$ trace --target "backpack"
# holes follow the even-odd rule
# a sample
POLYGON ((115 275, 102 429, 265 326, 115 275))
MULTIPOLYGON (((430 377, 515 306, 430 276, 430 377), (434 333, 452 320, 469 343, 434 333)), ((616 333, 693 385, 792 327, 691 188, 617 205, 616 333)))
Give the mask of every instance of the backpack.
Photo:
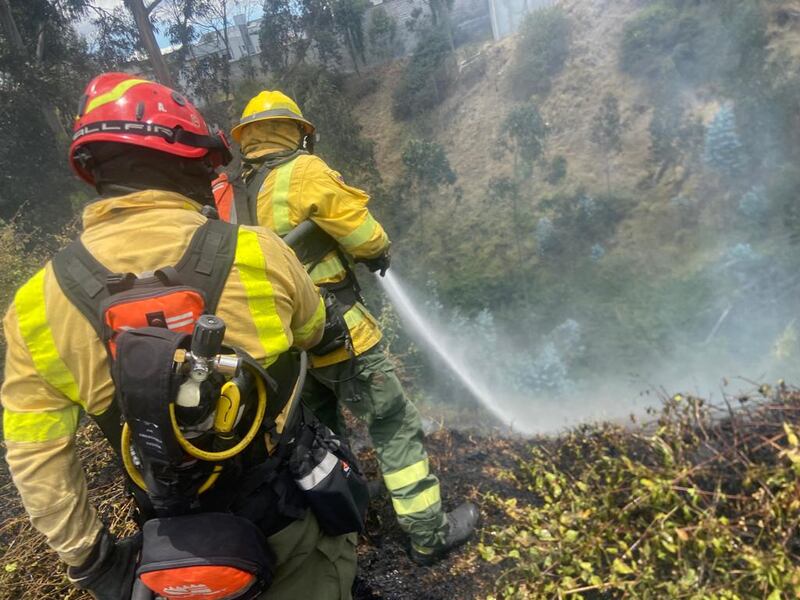
MULTIPOLYGON (((209 220, 196 230, 183 256, 175 265, 157 269, 150 276, 140 277, 130 273, 114 273, 101 264, 86 248, 80 240, 76 239, 54 256, 52 263, 55 275, 61 289, 68 299, 86 318, 106 346, 112 361, 116 355, 116 339, 120 332, 149 326, 160 327, 183 333, 191 333, 195 322, 203 313, 214 313, 234 260, 237 240, 237 226, 217 220, 209 220)), ((116 402, 112 402, 108 410, 94 418, 116 452, 120 454, 120 410, 116 402)))

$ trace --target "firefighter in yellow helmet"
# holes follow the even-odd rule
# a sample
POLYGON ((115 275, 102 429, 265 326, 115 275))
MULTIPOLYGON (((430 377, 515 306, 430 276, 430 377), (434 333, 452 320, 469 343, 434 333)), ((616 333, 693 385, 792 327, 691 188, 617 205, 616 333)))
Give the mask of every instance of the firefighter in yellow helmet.
POLYGON ((349 340, 327 346, 324 352, 312 355, 312 380, 306 395, 307 404, 330 426, 339 423, 338 403, 342 403, 368 426, 399 523, 410 538, 410 557, 420 564, 430 564, 472 536, 478 519, 477 507, 465 502, 450 513, 443 512, 438 478, 432 473, 424 446, 420 417, 414 405, 406 398, 392 366, 380 348, 381 332, 375 319, 364 306, 351 266, 353 261, 364 263, 370 271, 384 275, 390 264, 388 235, 367 208, 369 197, 364 191, 346 184, 342 176, 313 153, 315 126, 304 117, 296 102, 279 91, 263 91, 248 102, 239 123, 232 130, 232 138, 240 144, 244 169, 233 186, 219 179, 213 187, 222 218, 265 226, 288 240, 304 225, 314 222, 323 241, 311 242, 308 251, 297 252, 316 284, 326 293, 329 318, 341 313, 349 331, 349 340))

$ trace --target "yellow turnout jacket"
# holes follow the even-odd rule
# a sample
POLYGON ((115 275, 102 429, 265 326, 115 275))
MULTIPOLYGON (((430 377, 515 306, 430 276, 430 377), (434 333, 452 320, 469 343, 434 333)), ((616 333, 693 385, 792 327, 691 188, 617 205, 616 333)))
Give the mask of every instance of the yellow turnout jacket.
MULTIPOLYGON (((87 558, 102 526, 87 498, 87 484, 76 454, 74 439, 81 412, 101 415, 113 402, 114 388, 110 376, 106 349, 90 324, 62 293, 50 262, 19 289, 4 319, 7 348, 5 379, 1 392, 4 434, 10 471, 34 526, 46 536, 50 545, 68 565, 81 565, 87 558)), ((241 347, 266 366, 292 345, 306 349, 318 343, 324 327, 325 311, 318 291, 290 249, 270 231, 254 227, 239 227, 235 258, 215 313, 227 323, 226 344, 241 347)), ((88 206, 83 213, 84 230, 80 238, 89 251, 111 271, 141 273, 177 263, 197 228, 205 222, 198 204, 179 194, 161 191, 146 191, 98 201, 88 206)))
MULTIPOLYGON (((311 155, 300 155, 293 160, 274 169, 265 180, 258 194, 256 206, 257 223, 283 236, 303 221, 310 219, 336 240, 346 255, 355 259, 378 257, 389 248, 388 235, 367 208, 369 197, 364 191, 346 184, 340 174, 328 166, 321 158, 311 155)), ((253 123, 243 129, 241 147, 245 158, 252 159, 297 148, 300 139, 297 128, 293 123, 282 121, 253 123)), ((352 337, 355 354, 362 354, 376 345, 381 340, 381 332, 376 320, 362 304, 357 303, 346 313, 345 318, 352 337)), ((339 282, 345 278, 346 272, 337 252, 331 252, 309 272, 317 285, 339 282)), ((312 364, 317 367, 330 365, 349 359, 346 347, 322 357, 311 356, 312 364)))

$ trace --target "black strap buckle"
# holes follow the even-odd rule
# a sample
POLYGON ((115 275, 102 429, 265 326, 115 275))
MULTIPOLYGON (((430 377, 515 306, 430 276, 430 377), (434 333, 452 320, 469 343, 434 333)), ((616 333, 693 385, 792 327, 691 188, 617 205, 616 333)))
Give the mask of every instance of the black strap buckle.
POLYGON ((132 288, 137 279, 136 275, 132 273, 111 273, 106 278, 106 287, 112 295, 128 290, 132 288))

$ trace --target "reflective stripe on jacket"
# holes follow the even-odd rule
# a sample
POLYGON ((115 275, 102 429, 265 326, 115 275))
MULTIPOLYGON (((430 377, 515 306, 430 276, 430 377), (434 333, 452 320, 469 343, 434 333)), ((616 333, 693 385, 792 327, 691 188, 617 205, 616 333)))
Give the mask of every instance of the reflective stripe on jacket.
MULTIPOLYGON (((81 409, 91 414, 102 414, 113 400, 114 388, 109 373, 106 350, 90 324, 61 291, 50 263, 19 289, 4 321, 7 348, 5 378, 2 391, 4 437, 7 445, 7 461, 32 522, 67 564, 80 565, 86 558, 102 526, 86 496, 86 482, 75 454, 73 441, 81 409)), ((267 366, 292 345, 308 348, 319 342, 324 326, 325 310, 315 286, 289 249, 272 233, 259 228, 240 227, 235 258, 216 312, 227 324, 226 343, 241 347, 267 366)), ((197 204, 176 193, 147 191, 92 203, 84 212, 83 243, 98 260, 114 272, 142 273, 177 263, 196 229, 205 221, 197 204)))

